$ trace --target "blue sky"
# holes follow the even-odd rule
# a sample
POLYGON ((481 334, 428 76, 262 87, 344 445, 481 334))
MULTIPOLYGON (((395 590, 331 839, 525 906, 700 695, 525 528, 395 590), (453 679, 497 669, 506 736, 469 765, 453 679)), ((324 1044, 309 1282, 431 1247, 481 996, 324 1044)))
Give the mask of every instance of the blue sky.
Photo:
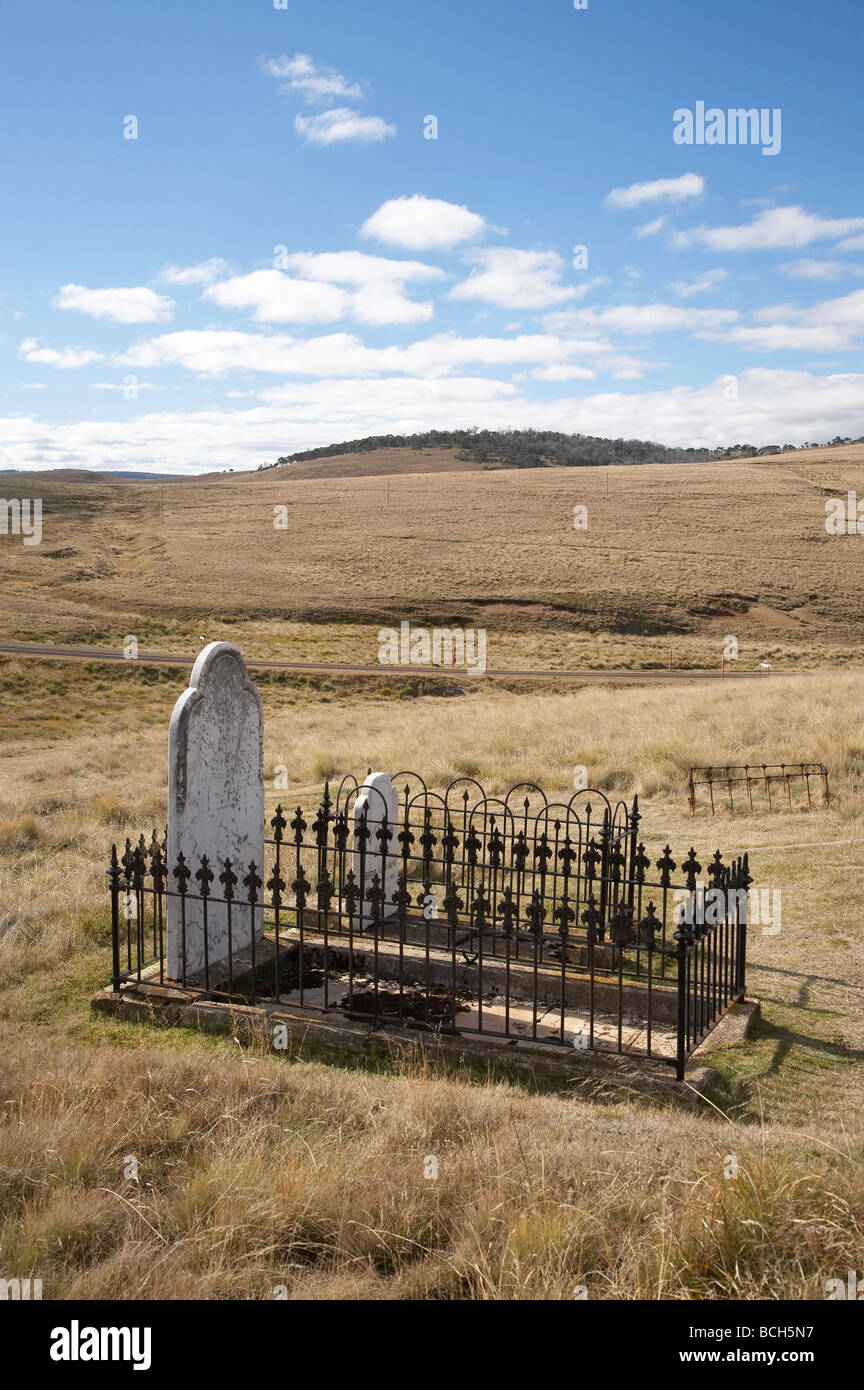
POLYGON ((0 6, 0 156, 4 194, 0 296, 0 467, 82 466, 184 473, 254 466, 294 450, 371 433, 471 426, 552 428, 689 445, 790 442, 864 433, 864 207, 861 196, 861 0, 591 0, 579 11, 570 0, 440 0, 435 5, 337 0, 241 0, 45 3, 10 0, 0 6), (701 102, 712 143, 679 143, 689 113, 701 102), (730 142, 728 111, 759 113, 751 143, 730 142))

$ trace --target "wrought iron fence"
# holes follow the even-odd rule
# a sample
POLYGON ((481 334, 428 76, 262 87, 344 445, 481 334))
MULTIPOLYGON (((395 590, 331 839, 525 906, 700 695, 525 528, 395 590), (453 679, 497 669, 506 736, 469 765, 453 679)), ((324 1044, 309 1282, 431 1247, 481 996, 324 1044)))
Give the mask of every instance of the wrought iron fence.
POLYGON ((677 864, 668 845, 653 863, 641 840, 639 803, 612 805, 602 793, 590 789, 553 804, 535 784, 521 784, 502 797, 490 797, 474 779, 460 778, 439 795, 414 774, 400 773, 399 814, 391 824, 382 796, 379 805, 353 777, 344 779, 333 798, 327 785, 314 817, 276 807, 262 865, 167 862, 165 840, 155 835, 110 857, 114 990, 155 985, 225 1000, 334 1012, 381 1027, 393 1025, 444 1034, 475 1035, 506 1045, 522 1041, 647 1056, 671 1063, 682 1079, 686 1059, 732 1002, 744 996, 749 879, 747 854, 726 863, 718 850, 704 873, 694 848, 677 864), (192 901, 204 933, 204 969, 186 972, 185 916, 192 901), (165 931, 168 899, 179 904, 181 967, 171 979, 166 968, 165 931), (228 954, 216 962, 208 959, 207 940, 216 928, 228 954))
POLYGON ((715 814, 715 790, 725 800, 731 813, 735 811, 735 788, 739 794, 739 805, 744 798, 750 811, 766 806, 768 810, 780 809, 784 805, 790 810, 797 806, 803 809, 805 795, 807 810, 812 810, 814 795, 818 797, 819 803, 827 808, 830 800, 827 768, 821 763, 766 765, 729 765, 713 767, 689 768, 688 801, 691 813, 695 813, 697 788, 703 787, 708 790, 711 812, 715 814))

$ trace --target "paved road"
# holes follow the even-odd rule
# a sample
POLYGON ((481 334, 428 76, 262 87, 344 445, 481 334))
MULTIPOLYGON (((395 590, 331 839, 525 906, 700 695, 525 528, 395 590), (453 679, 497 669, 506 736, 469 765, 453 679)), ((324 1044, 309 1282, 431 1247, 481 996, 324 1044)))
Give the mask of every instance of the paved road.
MULTIPOLYGON (((505 670, 491 669, 485 674, 490 678, 553 680, 573 680, 581 683, 706 681, 721 679, 719 670, 659 670, 637 671, 615 670, 505 670)), ((250 658, 245 658, 248 668, 315 674, 354 674, 392 677, 396 674, 443 678, 476 678, 478 674, 463 667, 399 666, 306 663, 250 658)), ((0 654, 29 658, 87 661, 125 661, 122 650, 83 646, 68 646, 33 643, 0 642, 0 654)), ((136 659, 140 664, 189 667, 194 664, 195 656, 141 651, 136 659)), ((762 678, 758 671, 726 671, 726 679, 762 678)), ((819 673, 788 671, 771 672, 772 676, 819 673)))

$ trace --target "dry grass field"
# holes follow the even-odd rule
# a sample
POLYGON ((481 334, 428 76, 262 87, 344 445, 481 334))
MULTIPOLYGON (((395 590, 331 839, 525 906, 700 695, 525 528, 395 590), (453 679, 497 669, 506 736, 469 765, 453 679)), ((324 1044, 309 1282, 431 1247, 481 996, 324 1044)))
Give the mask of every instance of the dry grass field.
POLYGON ((405 447, 393 447, 345 455, 335 455, 303 461, 273 470, 270 476, 280 480, 289 475, 292 479, 341 478, 348 476, 384 477, 394 474, 483 471, 484 466, 476 462, 458 458, 459 450, 451 447, 414 449, 405 447))
MULTIPOLYGON (((165 823, 168 716, 188 674, 139 664, 0 659, 0 1275, 42 1278, 46 1298, 269 1298, 283 1285, 292 1299, 561 1299, 583 1284, 591 1299, 823 1299, 825 1281, 864 1267, 864 943, 856 888, 864 863, 864 673, 859 672, 864 541, 826 536, 819 490, 864 492, 864 448, 723 464, 611 469, 608 500, 602 471, 394 473, 387 507, 383 477, 276 473, 165 484, 162 518, 157 484, 40 481, 45 510, 42 545, 0 536, 2 637, 119 646, 130 632, 146 647, 195 652, 201 635, 234 639, 246 654, 300 661, 376 662, 378 626, 409 620, 486 626, 490 668, 661 667, 716 667, 725 634, 738 635, 744 668, 765 660, 812 670, 756 682, 550 688, 462 679, 453 699, 401 680, 262 673, 268 805, 275 806, 274 767, 291 769, 285 802, 314 807, 324 778, 370 766, 417 768, 436 787, 463 773, 498 791, 526 777, 565 792, 578 764, 606 792, 640 795, 647 850, 750 851, 755 885, 782 892, 782 931, 750 933, 748 989, 764 1006, 755 1036, 709 1058, 718 1075, 704 1097, 632 1090, 612 1073, 559 1084, 498 1069, 329 1055, 306 1043, 283 1055, 239 1041, 91 1016, 88 999, 110 976, 110 923, 104 871, 111 843, 165 823), (688 815, 685 772, 691 763, 806 759, 827 763, 834 801, 811 814, 688 815), (575 504, 589 506, 589 532, 573 531, 575 504), (424 1179, 423 1158, 439 1157, 439 1180, 424 1179), (128 1154, 140 1160, 140 1182, 123 1176, 128 1154), (274 506, 287 506, 288 529, 273 529, 274 506)), ((34 495, 34 479, 4 479, 5 495, 34 495)))
POLYGON ((282 1285, 290 1298, 559 1299, 583 1284, 593 1299, 823 1298, 825 1280, 859 1267, 864 1239, 864 951, 855 886, 864 861, 861 838, 864 750, 861 677, 854 671, 745 685, 688 684, 674 690, 588 687, 565 694, 517 694, 475 687, 461 699, 392 701, 364 690, 293 688, 265 679, 265 777, 281 762, 293 769, 285 800, 313 804, 325 775, 377 765, 421 767, 436 785, 461 772, 478 773, 498 791, 525 775, 563 791, 578 762, 607 790, 641 793, 647 847, 751 848, 755 882, 783 892, 780 934, 751 933, 749 988, 764 1004, 755 1038, 710 1058, 719 1075, 704 1099, 632 1091, 613 1078, 554 1085, 494 1071, 325 1056, 307 1044, 281 1056, 224 1039, 91 1017, 86 1002, 111 972, 104 864, 110 841, 162 824, 165 813, 168 713, 186 678, 179 672, 9 661, 2 671, 9 714, 0 778, 0 1213, 4 1272, 43 1278, 45 1297, 268 1298, 282 1285), (687 814, 684 783, 690 758, 793 758, 802 749, 827 763, 836 800, 828 811, 732 817, 687 814), (439 1180, 424 1180, 423 1158, 439 1156, 439 1180), (128 1154, 140 1160, 140 1183, 123 1178, 128 1154), (738 1178, 724 1178, 730 1154, 738 1159, 738 1178), (24 685, 40 693, 28 707, 24 685))
MULTIPOLYGON (((25 548, 18 537, 0 536, 3 571, 2 632, 6 638, 120 645, 129 632, 151 648, 232 636, 249 655, 376 663, 378 629, 401 621, 486 628, 490 669, 664 667, 671 651, 676 666, 717 668, 725 635, 738 636, 742 668, 764 660, 793 665, 857 664, 864 623, 858 596, 864 584, 864 551, 857 536, 829 536, 825 530, 824 496, 864 490, 864 445, 726 463, 624 467, 610 470, 607 499, 604 469, 551 469, 392 474, 388 506, 383 476, 350 476, 369 459, 333 461, 333 476, 301 477, 288 469, 165 484, 162 517, 158 483, 37 483, 44 501, 43 544, 25 548), (588 531, 572 526, 575 505, 588 507, 588 531), (285 529, 274 527, 276 507, 284 507, 285 529)), ((31 495, 37 482, 4 479, 5 495, 31 495)))

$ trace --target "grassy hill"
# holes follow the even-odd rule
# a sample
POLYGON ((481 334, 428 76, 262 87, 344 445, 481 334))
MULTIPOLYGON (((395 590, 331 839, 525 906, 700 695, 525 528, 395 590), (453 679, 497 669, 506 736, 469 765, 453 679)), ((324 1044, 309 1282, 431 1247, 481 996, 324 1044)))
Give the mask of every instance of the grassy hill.
MULTIPOLYGON (((825 534, 825 495, 864 492, 864 444, 769 457, 699 464, 652 464, 610 469, 607 497, 604 470, 567 468, 487 471, 405 472, 389 456, 390 499, 382 475, 342 475, 343 460, 316 461, 334 471, 302 479, 291 468, 165 483, 163 516, 159 515, 159 491, 147 482, 43 482, 43 544, 27 548, 13 535, 0 536, 4 583, 2 631, 12 639, 120 641, 130 631, 143 642, 232 633, 260 655, 317 656, 336 661, 377 660, 376 628, 408 620, 486 626, 491 665, 666 664, 671 647, 677 663, 714 665, 718 644, 729 633, 750 644, 748 659, 858 660, 863 633, 864 540, 825 534), (588 508, 588 530, 573 529, 576 505, 588 508)), ((8 495, 33 495, 24 477, 6 483, 8 495)))
MULTIPOLYGON (((373 476, 440 472, 497 471, 507 467, 508 452, 519 453, 519 445, 508 442, 515 437, 501 432, 494 436, 496 443, 485 447, 440 444, 427 446, 378 444, 374 441, 358 441, 358 447, 342 446, 331 451, 314 450, 260 470, 255 476, 303 479, 331 477, 373 476)), ((864 443, 856 440, 847 444, 758 453, 730 450, 728 459, 723 456, 727 451, 669 450, 639 442, 596 440, 596 450, 588 440, 581 454, 575 452, 572 459, 566 447, 569 437, 562 437, 566 444, 558 453, 554 445, 546 452, 525 456, 534 460, 522 466, 552 468, 573 466, 616 467, 631 464, 755 462, 765 459, 805 462, 808 467, 827 462, 855 462, 864 457, 864 443), (621 459, 616 455, 630 451, 639 457, 621 459)))
POLYGON ((9 495, 9 480, 16 480, 24 486, 24 492, 36 482, 50 483, 55 482, 88 483, 97 482, 164 481, 174 475, 133 471, 118 472, 77 468, 56 468, 35 471, 13 470, 0 470, 0 487, 9 495))
MULTIPOLYGON (((278 459, 276 464, 261 467, 303 464, 343 456, 353 459, 386 450, 455 450, 457 460, 492 468, 583 467, 655 463, 690 463, 746 456, 752 453, 781 453, 785 446, 774 445, 758 450, 747 444, 714 449, 671 447, 645 440, 601 437, 547 430, 527 429, 494 430, 473 428, 469 429, 434 430, 408 435, 376 435, 296 452, 278 459)), ((850 443, 837 438, 834 443, 850 443)))
POLYGON ((458 448, 452 447, 417 449, 405 446, 329 455, 317 459, 294 462, 257 473, 253 477, 268 479, 278 478, 305 479, 351 477, 373 477, 387 475, 410 475, 424 473, 478 471, 489 466, 473 459, 458 459, 458 448))

